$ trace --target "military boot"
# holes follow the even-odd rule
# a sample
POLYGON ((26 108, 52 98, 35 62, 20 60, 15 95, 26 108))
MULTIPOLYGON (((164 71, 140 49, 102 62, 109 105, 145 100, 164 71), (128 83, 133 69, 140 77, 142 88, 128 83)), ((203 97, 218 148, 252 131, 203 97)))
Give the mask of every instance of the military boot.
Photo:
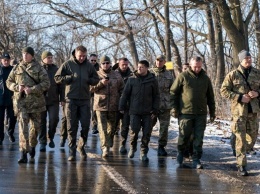
POLYGON ((248 176, 249 175, 245 167, 243 166, 239 166, 238 169, 238 176, 248 176))
POLYGON ((119 152, 122 154, 126 154, 127 153, 127 149, 126 149, 125 145, 121 145, 119 148, 119 152))
POLYGON ((60 141, 60 147, 65 147, 66 139, 63 139, 63 137, 60 141))
POLYGON ((40 152, 46 152, 46 144, 40 144, 40 152))
POLYGON ((256 151, 253 149, 249 150, 251 151, 247 151, 247 154, 250 155, 256 155, 256 151))
POLYGON ((80 157, 83 159, 81 160, 86 160, 87 156, 86 152, 85 151, 84 146, 82 147, 78 146, 77 149, 78 153, 79 151, 80 157))
POLYGON ((183 157, 184 157, 182 152, 178 152, 177 159, 176 157, 177 162, 181 168, 182 164, 183 166, 183 157))
POLYGON ((140 160, 145 162, 149 161, 149 158, 147 157, 147 153, 142 153, 141 151, 140 156, 140 160))
POLYGON ((137 150, 133 148, 130 148, 130 149, 128 153, 128 158, 133 158, 135 153, 137 150))
POLYGON ((106 147, 102 148, 102 157, 108 157, 109 155, 109 147, 106 147))
POLYGON ((157 155, 160 156, 167 156, 167 153, 164 147, 165 146, 160 146, 159 144, 158 149, 157 155))
POLYGON ((36 162, 35 161, 34 156, 35 158, 35 147, 31 147, 30 152, 29 151, 30 158, 29 162, 32 163, 36 162))
POLYGON ((50 139, 49 146, 50 148, 54 148, 55 146, 55 144, 53 140, 54 139, 50 139))
POLYGON ((71 147, 69 149, 69 154, 68 161, 75 161, 76 159, 76 149, 71 147))
POLYGON ((21 151, 20 154, 21 156, 19 160, 18 159, 18 163, 27 163, 28 159, 27 158, 27 152, 25 151, 21 151))
POLYGON ((201 163, 199 159, 194 159, 192 165, 193 168, 199 169, 203 169, 203 165, 201 163))

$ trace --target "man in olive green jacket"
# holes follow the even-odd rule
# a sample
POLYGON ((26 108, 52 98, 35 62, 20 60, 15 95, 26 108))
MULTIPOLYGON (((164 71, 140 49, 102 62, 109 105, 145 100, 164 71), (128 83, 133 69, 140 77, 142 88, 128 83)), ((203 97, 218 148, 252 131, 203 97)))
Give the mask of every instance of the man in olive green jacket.
POLYGON ((18 161, 18 163, 27 163, 27 154, 29 151, 31 158, 30 162, 34 162, 35 148, 37 144, 37 140, 38 132, 40 128, 41 120, 41 112, 46 110, 46 105, 44 96, 43 92, 47 90, 50 86, 50 82, 46 71, 34 58, 34 51, 32 47, 28 47, 23 49, 22 54, 24 59, 18 65, 14 67, 9 76, 6 82, 8 88, 12 91, 14 91, 13 101, 14 107, 14 111, 18 118, 19 128, 19 144, 21 153, 21 157, 18 161), (28 129, 29 121, 30 123, 30 129, 28 129))
POLYGON ((246 151, 252 150, 257 138, 258 130, 258 120, 257 115, 260 111, 259 106, 260 82, 259 78, 260 76, 260 72, 258 69, 251 67, 252 61, 251 56, 249 52, 243 49, 238 55, 241 65, 237 69, 232 71, 228 73, 222 84, 220 91, 222 96, 226 98, 231 100, 231 106, 232 122, 231 126, 232 132, 235 135, 236 139, 235 147, 238 171, 238 175, 245 176, 249 175, 246 169, 247 164, 246 151))
POLYGON ((99 79, 96 71, 92 64, 87 61, 87 49, 81 45, 76 48, 72 53, 71 58, 67 61, 63 63, 56 73, 54 78, 56 83, 65 84, 65 112, 67 121, 68 141, 70 152, 68 160, 71 161, 76 161, 76 148, 80 155, 83 160, 87 159, 86 158, 86 154, 84 146, 87 141, 91 115, 90 110, 90 96, 89 85, 95 85, 98 83, 99 79), (81 129, 81 134, 77 144, 76 143, 77 139, 78 123, 80 120, 82 131, 81 129))
POLYGON ((202 149, 204 133, 206 127, 207 113, 207 107, 208 105, 210 116, 210 120, 213 122, 215 118, 215 103, 213 89, 210 78, 206 74, 206 73, 202 68, 202 59, 199 57, 192 57, 190 61, 190 69, 186 71, 181 73, 176 79, 173 84, 171 88, 171 96, 172 112, 173 116, 179 119, 179 127, 178 148, 177 162, 182 167, 183 161, 184 152, 189 143, 191 134, 195 135, 194 136, 193 143, 193 153, 192 157, 193 161, 192 168, 202 169, 203 167, 200 161, 203 151, 202 149))

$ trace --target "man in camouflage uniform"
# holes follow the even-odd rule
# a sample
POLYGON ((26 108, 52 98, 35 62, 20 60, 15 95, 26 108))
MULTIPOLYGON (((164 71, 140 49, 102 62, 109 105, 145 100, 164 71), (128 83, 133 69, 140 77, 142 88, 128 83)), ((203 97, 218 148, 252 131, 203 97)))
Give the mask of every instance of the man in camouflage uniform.
POLYGON ((252 149, 256 141, 258 132, 258 120, 257 115, 260 111, 259 106, 260 82, 260 71, 252 66, 252 61, 250 53, 246 50, 242 50, 238 55, 241 64, 239 65, 237 69, 232 71, 228 73, 224 80, 220 90, 222 96, 226 98, 231 100, 231 106, 232 122, 231 126, 232 132, 236 137, 236 141, 235 146, 238 171, 238 175, 245 176, 249 175, 246 169, 247 164, 246 151, 252 149), (247 143, 247 139, 250 140, 247 143))
POLYGON ((87 141, 90 123, 90 119, 91 115, 90 110, 90 98, 89 85, 96 85, 99 81, 97 73, 94 67, 88 62, 87 57, 87 49, 81 45, 76 48, 72 53, 71 58, 62 64, 56 73, 54 78, 57 83, 61 84, 65 84, 65 99, 66 103, 65 105, 67 124, 68 137, 69 153, 69 161, 76 161, 76 150, 78 151, 82 159, 85 160, 86 158, 86 153, 84 147, 87 141), (81 134, 77 144, 77 138, 78 126, 79 120, 81 125, 81 134))
POLYGON ((19 125, 19 142, 21 157, 18 161, 18 163, 27 163, 27 154, 29 151, 31 158, 30 162, 34 162, 35 150, 37 143, 38 130, 40 129, 41 119, 41 112, 46 110, 45 101, 43 92, 47 90, 50 86, 50 82, 46 71, 39 63, 35 61, 34 56, 34 51, 32 47, 27 47, 22 50, 23 60, 18 65, 14 67, 9 76, 6 82, 8 88, 12 91, 14 91, 13 103, 14 105, 14 111, 17 116, 19 125), (30 129, 27 128, 30 121, 30 129))
POLYGON ((92 86, 90 89, 91 92, 94 92, 94 109, 96 112, 100 139, 102 152, 102 157, 108 157, 110 148, 114 147, 113 146, 113 141, 116 130, 116 116, 118 109, 118 104, 122 90, 123 90, 124 84, 123 80, 119 73, 111 69, 111 59, 107 56, 102 56, 100 59, 100 68, 98 72, 97 71, 99 78, 99 82, 96 86, 92 86))
MULTIPOLYGON (((121 130, 121 138, 119 150, 120 153, 125 154, 127 153, 126 144, 127 139, 129 131, 130 120, 130 116, 128 110, 125 110, 123 114, 119 112, 117 112, 117 120, 116 127, 119 123, 121 130)), ((116 71, 120 74, 124 81, 124 83, 125 85, 129 77, 133 75, 132 72, 129 67, 129 60, 126 58, 121 58, 119 59, 118 68, 114 71, 116 71)))
POLYGON ((48 51, 44 51, 41 56, 42 61, 42 65, 47 72, 48 76, 50 80, 50 85, 49 89, 45 93, 46 109, 47 110, 42 112, 41 125, 41 129, 39 133, 40 151, 45 153, 46 149, 47 139, 47 113, 49 122, 48 125, 49 129, 48 131, 49 145, 50 149, 55 147, 54 141, 53 141, 56 131, 57 125, 59 121, 59 103, 65 102, 64 101, 64 91, 63 93, 64 88, 62 84, 57 84, 54 79, 55 73, 57 72, 58 68, 54 63, 53 65, 53 55, 52 53, 48 51))
POLYGON ((190 142, 190 138, 192 134, 194 135, 193 142, 193 150, 192 161, 193 159, 192 167, 198 169, 202 169, 203 167, 200 161, 203 153, 203 147, 202 149, 204 133, 206 127, 207 117, 207 105, 209 109, 211 123, 215 118, 215 103, 213 89, 212 84, 210 79, 202 68, 202 59, 199 57, 192 57, 190 61, 190 69, 187 70, 178 75, 173 84, 170 91, 171 95, 172 113, 174 117, 179 119, 179 125, 178 150, 177 161, 180 166, 183 166, 183 161, 184 153, 188 146, 190 142))
POLYGON ((160 105, 158 113, 157 118, 153 118, 153 126, 155 126, 157 119, 158 117, 158 119, 160 123, 159 133, 158 146, 158 150, 157 155, 160 156, 167 156, 167 151, 166 153, 165 146, 167 145, 168 137, 168 129, 170 121, 170 116, 171 118, 170 111, 171 107, 170 102, 170 89, 174 79, 172 73, 166 69, 165 62, 166 64, 165 56, 161 55, 160 55, 156 57, 156 60, 155 67, 150 69, 150 72, 155 74, 158 84, 160 96, 160 105))

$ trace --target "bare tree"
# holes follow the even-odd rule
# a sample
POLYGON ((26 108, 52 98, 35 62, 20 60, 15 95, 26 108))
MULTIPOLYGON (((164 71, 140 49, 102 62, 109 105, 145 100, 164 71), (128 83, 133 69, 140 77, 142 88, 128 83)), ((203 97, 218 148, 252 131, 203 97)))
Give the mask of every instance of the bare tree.
POLYGON ((255 8, 257 4, 257 0, 253 0, 251 4, 251 6, 245 19, 243 17, 242 11, 241 4, 240 0, 229 0, 229 2, 226 0, 221 1, 217 0, 189 0, 197 5, 212 3, 217 7, 221 22, 231 42, 230 42, 232 46, 233 62, 234 66, 238 66, 239 65, 239 61, 237 56, 239 52, 243 49, 249 49, 248 38, 248 27, 253 15, 255 8))

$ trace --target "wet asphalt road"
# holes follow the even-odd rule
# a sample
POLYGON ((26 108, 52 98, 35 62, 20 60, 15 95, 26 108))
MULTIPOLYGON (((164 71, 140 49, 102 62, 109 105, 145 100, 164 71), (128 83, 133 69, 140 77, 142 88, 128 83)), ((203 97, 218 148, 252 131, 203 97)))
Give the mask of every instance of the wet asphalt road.
POLYGON ((73 162, 67 161, 68 155, 68 147, 62 148, 59 147, 59 133, 55 137, 55 141, 56 147, 52 149, 47 146, 47 150, 44 154, 39 152, 39 144, 37 150, 35 164, 17 164, 19 158, 18 135, 17 130, 15 134, 16 139, 16 143, 10 143, 6 136, 2 146, 0 146, 0 194, 19 193, 31 194, 40 193, 55 193, 59 194, 66 193, 150 193, 231 193, 239 193, 239 191, 228 184, 217 181, 203 173, 203 170, 196 170, 188 168, 177 168, 176 160, 171 157, 158 158, 156 154, 156 150, 150 149, 148 155, 150 159, 149 163, 144 163, 139 160, 139 150, 133 159, 128 159, 126 155, 120 155, 118 149, 119 136, 115 136, 115 144, 113 148, 110 152, 110 156, 106 159, 101 159, 101 152, 99 146, 99 136, 94 136, 90 133, 86 148, 87 148, 87 160, 83 162, 77 152, 77 161, 73 162))

